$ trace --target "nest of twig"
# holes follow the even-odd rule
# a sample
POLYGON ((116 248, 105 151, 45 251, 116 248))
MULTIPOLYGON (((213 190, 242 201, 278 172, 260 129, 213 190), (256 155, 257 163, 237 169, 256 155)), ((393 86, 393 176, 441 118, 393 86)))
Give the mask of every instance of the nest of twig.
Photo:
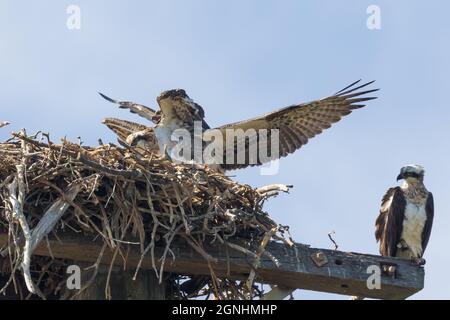
MULTIPOLYGON (((11 275, 0 289, 2 294, 13 287, 19 298, 38 296, 42 298, 61 297, 60 290, 65 277, 61 267, 65 261, 31 256, 35 247, 49 236, 57 236, 65 232, 74 232, 94 235, 101 239, 106 247, 120 254, 123 243, 132 239, 139 245, 143 257, 147 255, 162 262, 154 267, 156 274, 163 280, 164 261, 171 252, 170 247, 175 240, 187 241, 198 252, 202 252, 202 242, 207 239, 225 244, 234 239, 243 238, 259 241, 263 252, 266 241, 273 239, 285 241, 287 230, 274 222, 262 208, 265 200, 281 191, 287 191, 285 187, 275 186, 258 189, 237 183, 222 173, 211 170, 207 166, 187 164, 176 164, 151 154, 141 154, 136 150, 111 144, 94 147, 86 147, 64 140, 58 144, 51 142, 48 135, 40 134, 30 137, 23 131, 0 145, 0 232, 8 233, 8 243, 0 250, 0 273, 11 275), (154 249, 158 245, 166 248, 162 257, 154 256, 154 249), (33 295, 19 290, 21 282, 33 295)), ((238 282, 214 277, 189 296, 213 295, 217 298, 252 298, 260 293, 253 278, 246 282, 238 282), (224 286, 234 289, 225 294, 216 291, 224 286)), ((173 296, 181 298, 188 297, 181 290, 173 296)), ((185 275, 171 278, 179 282, 185 275)), ((262 254, 255 251, 256 258, 262 254)))

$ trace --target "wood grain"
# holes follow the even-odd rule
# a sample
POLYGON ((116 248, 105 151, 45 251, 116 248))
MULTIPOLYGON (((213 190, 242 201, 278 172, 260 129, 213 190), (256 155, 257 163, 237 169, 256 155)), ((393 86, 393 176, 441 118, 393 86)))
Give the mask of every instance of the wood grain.
MULTIPOLYGON (((278 243, 272 242, 267 245, 267 250, 277 259, 279 267, 265 255, 261 256, 260 266, 257 271, 257 280, 269 284, 273 284, 285 287, 341 294, 362 296, 370 298, 389 299, 404 299, 421 290, 424 285, 424 269, 408 260, 371 255, 313 248, 300 244, 291 247, 278 243), (366 282, 369 276, 367 272, 368 266, 377 265, 383 270, 383 266, 395 266, 395 275, 381 274, 381 289, 368 290, 366 282), (317 264, 312 257, 319 252, 325 257, 326 263, 317 264)), ((219 244, 209 245, 205 244, 204 250, 219 261, 212 266, 216 275, 233 279, 247 279, 253 262, 252 258, 242 253, 219 244)), ((84 262, 95 262, 101 249, 101 243, 79 235, 66 234, 60 236, 62 243, 54 239, 49 239, 53 255, 57 258, 61 258, 84 262)), ((204 259, 186 243, 177 243, 171 246, 177 260, 168 257, 165 266, 165 272, 196 275, 209 275, 210 271, 204 259)), ((132 270, 136 267, 140 259, 139 247, 135 245, 124 245, 124 251, 127 256, 127 268, 132 270)), ((35 249, 34 255, 49 256, 48 249, 44 243, 35 249)), ((110 250, 106 249, 102 263, 109 264, 114 253, 110 250)), ((152 269, 151 257, 145 257, 141 267, 148 270, 152 269)), ((0 233, 0 247, 6 246, 7 236, 0 233)), ((156 257, 162 256, 163 248, 156 248, 155 253, 156 257)), ((123 259, 116 259, 115 264, 123 267, 123 259)), ((255 252, 257 244, 246 246, 255 252)))

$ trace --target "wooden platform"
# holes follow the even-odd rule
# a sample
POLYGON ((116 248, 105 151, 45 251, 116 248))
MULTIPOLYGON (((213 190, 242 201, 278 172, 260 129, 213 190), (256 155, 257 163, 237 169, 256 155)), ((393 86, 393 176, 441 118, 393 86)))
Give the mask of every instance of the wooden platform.
MULTIPOLYGON (((313 248, 299 244, 290 248, 278 243, 271 242, 266 249, 276 258, 278 266, 268 256, 263 256, 257 272, 258 280, 264 283, 279 285, 284 287, 317 291, 382 299, 404 299, 421 290, 424 285, 424 269, 407 260, 370 255, 313 248), (371 275, 368 271, 369 266, 378 266, 382 270, 391 265, 395 271, 391 274, 382 272, 381 279, 381 289, 367 289, 367 279, 371 275)), ((247 279, 252 265, 252 258, 231 248, 216 244, 205 246, 205 250, 212 256, 218 259, 212 266, 216 275, 228 277, 234 279, 247 279)), ((54 257, 94 263, 97 259, 101 248, 101 244, 90 239, 72 235, 61 238, 62 243, 54 239, 50 239, 51 249, 54 257)), ((166 262, 164 271, 184 274, 209 275, 210 271, 203 257, 184 243, 178 243, 171 247, 176 257, 175 262, 169 257, 166 262)), ((140 259, 139 247, 135 245, 124 245, 124 251, 127 255, 127 268, 132 269, 136 267, 140 259)), ((47 246, 43 243, 35 250, 34 255, 50 256, 47 246)), ((114 253, 107 248, 102 263, 109 264, 114 253)), ((151 258, 146 257, 141 265, 142 269, 152 269, 151 258)), ((0 248, 5 246, 7 237, 5 234, 0 234, 0 248)), ((154 252, 157 257, 161 256, 163 248, 159 248, 154 252)), ((123 259, 117 258, 115 263, 123 266, 123 259)))

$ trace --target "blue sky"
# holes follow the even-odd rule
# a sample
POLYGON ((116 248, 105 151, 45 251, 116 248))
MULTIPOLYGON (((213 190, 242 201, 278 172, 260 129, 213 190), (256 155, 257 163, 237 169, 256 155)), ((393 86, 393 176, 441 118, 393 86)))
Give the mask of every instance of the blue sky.
MULTIPOLYGON (((100 122, 103 117, 117 117, 139 121, 140 119, 102 100, 96 93, 101 91, 117 99, 127 99, 153 106, 159 92, 172 88, 184 88, 193 99, 205 108, 208 122, 213 126, 253 117, 280 107, 323 97, 333 93, 357 79, 377 80, 376 86, 381 88, 379 99, 370 103, 313 140, 294 155, 281 160, 279 173, 274 176, 260 176, 258 168, 235 172, 237 180, 257 186, 273 183, 291 184, 295 186, 290 195, 283 195, 271 201, 267 208, 279 223, 290 225, 296 241, 318 247, 333 248, 326 234, 333 230, 341 250, 369 253, 379 252, 372 233, 381 198, 388 187, 393 186, 401 165, 412 163, 422 164, 426 169, 426 184, 435 196, 435 223, 427 251, 425 289, 412 298, 450 298, 447 267, 450 263, 449 234, 450 219, 449 118, 448 100, 450 65, 448 12, 450 7, 449 1, 426 2, 361 0, 331 1, 178 1, 55 1, 44 0, 39 2, 1 0, 0 5, 0 119, 12 122, 11 127, 0 129, 0 139, 4 140, 11 131, 26 127, 29 132, 40 130, 49 131, 54 139, 67 135, 71 139, 81 136, 86 144, 95 144, 98 138, 112 142, 116 139, 100 122), (81 30, 67 30, 67 8, 72 3, 81 8, 81 30), (366 26, 368 5, 378 5, 381 10, 381 30, 369 30, 366 26)), ((297 299, 347 299, 341 296, 297 290, 297 299)))

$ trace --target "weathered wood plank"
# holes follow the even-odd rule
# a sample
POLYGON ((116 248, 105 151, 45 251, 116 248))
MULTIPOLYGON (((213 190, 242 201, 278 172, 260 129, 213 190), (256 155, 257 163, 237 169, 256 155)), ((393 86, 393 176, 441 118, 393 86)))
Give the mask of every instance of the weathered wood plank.
MULTIPOLYGON (((165 283, 160 284, 155 274, 152 270, 143 270, 139 272, 135 281, 132 280, 134 276, 134 270, 128 270, 124 271, 120 268, 114 267, 111 273, 109 282, 110 290, 110 300, 166 300, 165 283)), ((107 298, 105 292, 109 270, 109 266, 100 266, 94 281, 84 290, 75 296, 75 300, 104 300, 107 298)), ((94 271, 92 268, 82 272, 81 287, 90 281, 94 271)), ((84 270, 91 265, 85 262, 81 267, 84 270)))
MULTIPOLYGON (((294 288, 383 299, 404 299, 421 290, 424 284, 424 269, 409 261, 401 259, 313 248, 299 244, 292 249, 282 244, 273 242, 267 246, 267 250, 279 261, 279 267, 275 266, 274 262, 266 256, 262 257, 260 267, 257 272, 260 282, 294 288), (395 275, 381 274, 381 289, 368 290, 366 282, 369 276, 367 272, 368 267, 373 265, 378 266, 395 266, 395 275), (316 262, 311 258, 319 252, 326 258, 316 262)), ((218 263, 213 263, 212 267, 218 276, 226 276, 233 279, 246 279, 251 269, 252 258, 240 252, 217 244, 211 245, 205 245, 205 250, 212 256, 218 259, 218 263)), ((86 262, 95 262, 101 249, 101 244, 85 237, 66 235, 62 237, 63 243, 50 239, 51 250, 54 257, 86 262)), ((209 275, 210 271, 204 259, 187 244, 183 243, 178 243, 171 247, 176 257, 175 262, 168 256, 165 266, 165 271, 183 274, 209 275)), ((139 246, 128 245, 127 256, 127 268, 135 268, 140 260, 139 246)), ((41 244, 33 254, 47 256, 49 252, 45 244, 41 244)), ((152 269, 151 257, 146 257, 141 265, 142 269, 152 269)), ((113 253, 106 249, 102 263, 110 263, 113 253)), ((4 246, 7 238, 5 234, 0 234, 0 247, 4 246)), ((158 248, 155 252, 157 257, 161 256, 163 248, 158 248)), ((119 265, 123 264, 122 258, 117 258, 115 263, 119 265)))

